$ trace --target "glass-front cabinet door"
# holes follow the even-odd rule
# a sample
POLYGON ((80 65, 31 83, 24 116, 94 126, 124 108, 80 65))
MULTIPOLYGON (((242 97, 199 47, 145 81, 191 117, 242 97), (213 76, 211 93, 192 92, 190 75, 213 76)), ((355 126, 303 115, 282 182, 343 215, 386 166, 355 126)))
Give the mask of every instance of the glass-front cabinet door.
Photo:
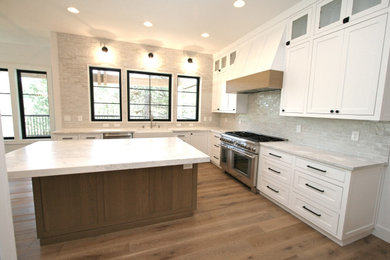
POLYGON ((383 8, 386 8, 389 4, 389 0, 349 0, 348 3, 347 12, 348 18, 349 16, 351 20, 360 18, 361 17, 370 14, 383 8))
POLYGON ((316 14, 315 33, 319 33, 323 31, 328 30, 337 26, 343 24, 343 19, 346 15, 346 0, 323 0, 318 3, 316 7, 316 14))
POLYGON ((291 18, 290 19, 288 25, 288 35, 286 45, 288 46, 307 39, 311 36, 312 22, 312 8, 308 8, 299 13, 291 18))

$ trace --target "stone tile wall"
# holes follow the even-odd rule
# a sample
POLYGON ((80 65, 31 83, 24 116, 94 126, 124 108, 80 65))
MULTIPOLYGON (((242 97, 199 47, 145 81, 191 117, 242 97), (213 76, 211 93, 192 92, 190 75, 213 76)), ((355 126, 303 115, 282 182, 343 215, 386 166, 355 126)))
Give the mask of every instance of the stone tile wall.
POLYGON ((127 122, 127 108, 126 104, 127 96, 127 80, 126 69, 134 70, 160 72, 172 74, 173 91, 172 98, 172 122, 168 123, 164 122, 158 123, 161 127, 167 127, 178 126, 175 121, 176 115, 176 75, 193 75, 201 77, 201 95, 200 100, 201 104, 200 117, 200 122, 181 123, 182 126, 217 126, 219 123, 219 115, 211 114, 212 82, 212 72, 213 58, 210 54, 190 53, 178 50, 149 46, 117 41, 104 41, 109 50, 110 55, 107 60, 103 60, 99 54, 102 44, 100 40, 94 38, 62 33, 57 33, 58 45, 59 65, 62 117, 55 120, 62 120, 62 124, 63 128, 101 128, 105 127, 114 128, 133 127, 137 128, 148 123, 132 123, 127 122), (122 68, 122 122, 90 122, 90 110, 88 74, 88 65, 119 68, 122 68), (148 64, 149 60, 145 58, 149 52, 153 52, 155 56, 154 60, 158 60, 158 64, 148 64), (188 67, 187 59, 190 55, 194 61, 194 67, 188 67), (79 120, 80 115, 82 120, 79 120))

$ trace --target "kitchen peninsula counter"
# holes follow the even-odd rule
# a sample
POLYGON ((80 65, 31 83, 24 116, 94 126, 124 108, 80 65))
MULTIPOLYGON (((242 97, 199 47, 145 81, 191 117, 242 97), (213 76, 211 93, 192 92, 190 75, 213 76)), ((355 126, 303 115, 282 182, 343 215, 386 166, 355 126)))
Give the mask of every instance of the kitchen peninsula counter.
POLYGON ((38 142, 7 154, 6 157, 9 179, 32 177, 38 239, 43 245, 88 236, 185 217, 191 216, 196 208, 197 184, 197 163, 208 162, 210 157, 175 137, 170 138, 97 140, 53 141, 38 142))

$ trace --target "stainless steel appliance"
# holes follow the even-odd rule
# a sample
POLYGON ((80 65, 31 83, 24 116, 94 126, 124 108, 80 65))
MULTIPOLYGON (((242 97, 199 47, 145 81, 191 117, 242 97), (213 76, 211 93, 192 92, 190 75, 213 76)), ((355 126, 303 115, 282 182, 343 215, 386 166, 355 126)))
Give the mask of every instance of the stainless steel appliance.
POLYGON ((221 151, 220 160, 220 166, 228 173, 249 187, 253 192, 257 192, 255 186, 256 182, 258 165, 260 147, 260 143, 262 142, 285 141, 285 139, 248 132, 239 132, 227 132, 221 135, 220 142, 221 151))
POLYGON ((105 132, 107 133, 103 133, 103 139, 129 139, 133 138, 133 132, 105 132))

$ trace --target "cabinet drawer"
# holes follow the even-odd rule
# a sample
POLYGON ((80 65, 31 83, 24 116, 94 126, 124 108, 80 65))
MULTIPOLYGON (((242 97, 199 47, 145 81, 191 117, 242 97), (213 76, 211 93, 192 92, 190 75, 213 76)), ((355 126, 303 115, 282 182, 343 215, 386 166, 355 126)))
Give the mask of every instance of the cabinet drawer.
POLYGON ((262 156, 261 160, 262 166, 262 173, 265 177, 273 179, 281 183, 288 185, 290 184, 291 174, 291 168, 285 166, 276 161, 270 159, 265 156, 262 156))
POLYGON ((341 206, 342 196, 343 192, 343 188, 338 186, 308 175, 304 173, 300 172, 296 170, 294 175, 294 179, 293 186, 295 191, 314 201, 324 205, 324 206, 328 206, 336 210, 339 210, 341 206))
POLYGON ((282 185, 278 184, 275 182, 263 176, 261 180, 261 186, 260 190, 267 195, 282 204, 286 206, 288 205, 289 192, 288 188, 286 188, 282 185))
POLYGON ((265 156, 269 158, 289 164, 292 164, 294 157, 294 156, 288 154, 275 150, 267 148, 262 147, 261 150, 261 155, 265 156))
POLYGON ((56 140, 78 140, 79 138, 80 137, 76 134, 66 134, 62 135, 58 135, 56 136, 56 140))
POLYGON ((80 134, 79 137, 79 139, 102 139, 102 134, 80 134))
POLYGON ((211 145, 219 145, 220 143, 220 136, 219 134, 211 133, 210 132, 211 138, 210 137, 211 143, 211 145))
POLYGON ((324 230, 334 235, 336 235, 338 227, 339 218, 339 214, 327 209, 322 207, 316 203, 312 202, 309 200, 294 193, 292 193, 291 196, 292 197, 291 204, 292 209, 298 214, 324 230))
POLYGON ((296 161, 296 166, 300 168, 304 169, 308 172, 323 176, 339 181, 344 182, 346 173, 348 171, 341 169, 332 167, 325 164, 319 163, 304 159, 297 158, 296 161))

